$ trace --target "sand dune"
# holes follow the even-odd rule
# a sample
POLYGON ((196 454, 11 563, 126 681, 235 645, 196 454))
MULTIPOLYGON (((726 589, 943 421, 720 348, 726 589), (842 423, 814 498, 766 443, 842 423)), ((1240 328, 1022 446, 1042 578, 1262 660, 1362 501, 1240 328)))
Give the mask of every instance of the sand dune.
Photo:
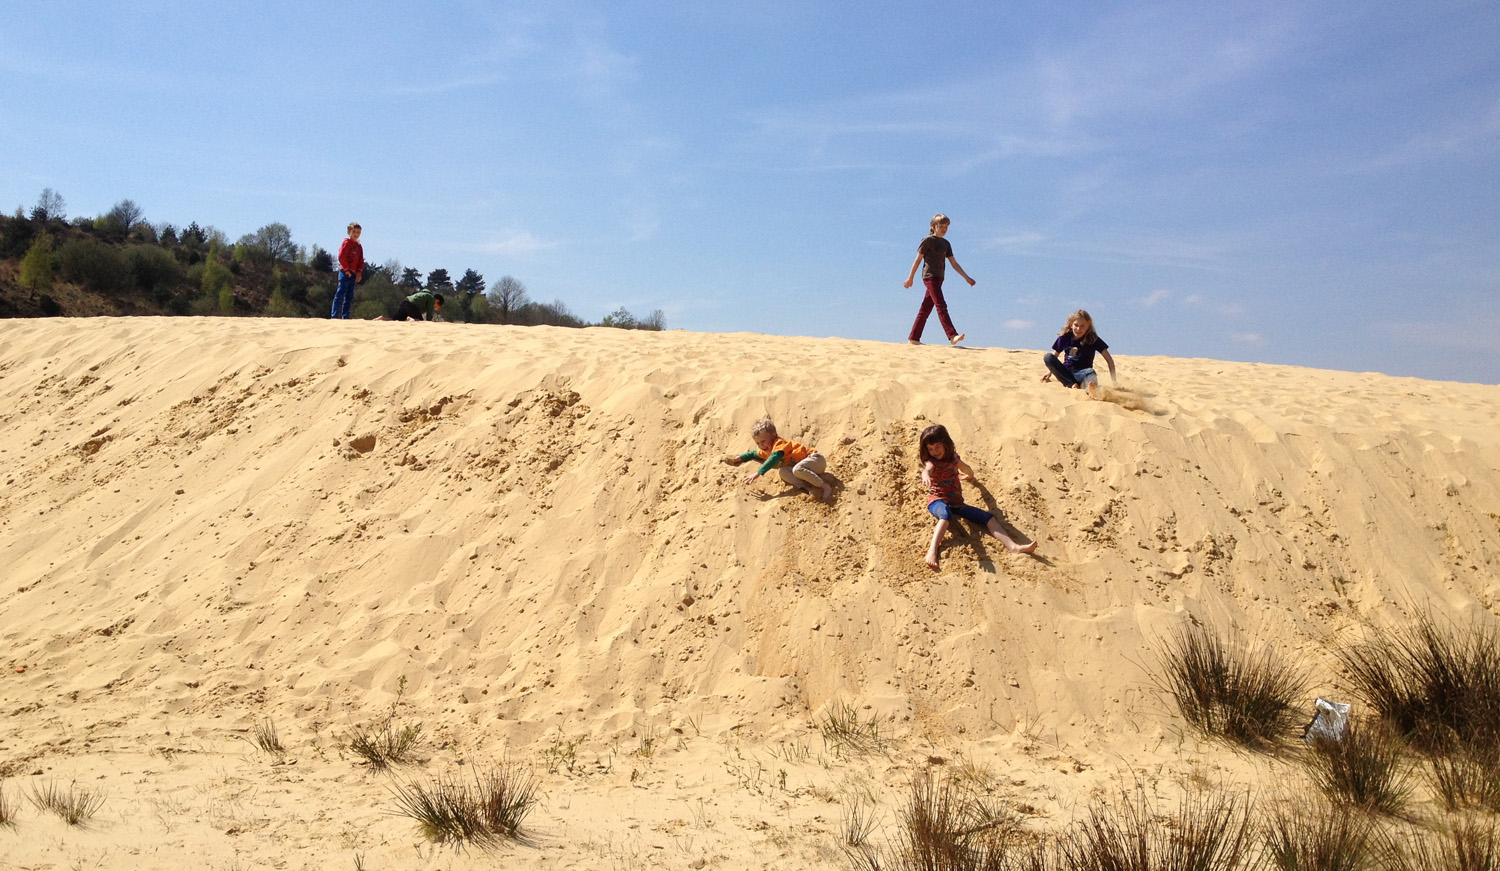
POLYGON ((1012 796, 1061 821, 1077 799, 1126 772, 1211 769, 1246 782, 1269 776, 1267 765, 1194 742, 1149 685, 1152 643, 1190 617, 1305 661, 1326 694, 1341 690, 1327 646, 1419 611, 1492 623, 1500 613, 1500 388, 1208 360, 1120 357, 1122 384, 1104 403, 1041 382, 1040 353, 766 336, 264 320, 101 319, 0 322, 0 663, 0 766, 12 798, 46 777, 105 783, 112 794, 98 824, 81 832, 28 812, 0 841, 14 862, 101 857, 107 867, 177 867, 185 860, 345 867, 359 853, 374 867, 479 867, 482 858, 420 848, 410 823, 391 816, 386 780, 339 757, 337 733, 390 707, 404 678, 400 715, 424 724, 431 771, 474 757, 535 760, 548 783, 535 845, 504 854, 515 867, 843 867, 830 845, 840 791, 855 781, 888 792, 928 756, 962 754, 1008 771, 1012 796), (916 474, 915 435, 928 422, 945 423, 982 484, 968 493, 1041 547, 1021 557, 967 531, 949 538, 938 575, 920 562, 931 527, 916 474), (762 414, 827 456, 837 495, 829 506, 786 491, 774 477, 747 488, 718 457, 750 448, 749 425, 762 414), (842 700, 889 719, 897 748, 876 760, 829 757, 811 726, 813 715, 842 700), (267 716, 276 722, 298 764, 271 767, 238 737, 267 716), (569 742, 585 762, 557 764, 569 742))

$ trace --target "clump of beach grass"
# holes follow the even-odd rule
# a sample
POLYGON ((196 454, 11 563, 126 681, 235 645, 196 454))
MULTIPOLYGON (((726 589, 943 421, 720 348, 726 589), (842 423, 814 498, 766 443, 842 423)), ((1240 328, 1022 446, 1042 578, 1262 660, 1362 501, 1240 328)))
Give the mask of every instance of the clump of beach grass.
POLYGON ((32 788, 30 800, 40 810, 54 813, 70 825, 81 826, 94 816, 102 807, 107 797, 103 790, 79 786, 75 781, 65 788, 60 786, 53 780, 43 785, 37 785, 32 788))
POLYGON ((1180 629, 1158 647, 1161 670, 1156 679, 1158 686, 1172 697, 1185 720, 1203 735, 1253 749, 1268 750, 1278 746, 1294 734, 1299 717, 1297 706, 1306 696, 1307 676, 1284 662, 1269 647, 1251 651, 1233 645, 1203 626, 1188 626, 1180 629))
POLYGON ((1369 813, 1397 816, 1401 814, 1411 794, 1411 771, 1402 741, 1383 722, 1375 718, 1360 719, 1350 717, 1340 738, 1320 737, 1312 739, 1306 759, 1314 781, 1327 797, 1334 802, 1351 804, 1369 813))
POLYGON ((868 753, 880 750, 888 742, 888 737, 882 733, 883 726, 879 713, 873 713, 867 718, 862 718, 857 708, 845 700, 832 702, 815 722, 827 749, 836 752, 868 753))
POLYGON ((1160 869, 1212 869, 1216 871, 1237 871, 1259 867, 1260 854, 1255 837, 1249 797, 1224 791, 1185 796, 1172 816, 1158 816, 1141 788, 1132 793, 1123 793, 1115 803, 1096 802, 1086 817, 1059 836, 1055 864, 1048 866, 1083 871, 1156 871, 1160 869))
POLYGON ((439 775, 429 780, 417 780, 393 786, 400 813, 417 821, 424 836, 434 842, 460 848, 467 845, 488 846, 502 840, 523 841, 521 826, 536 803, 538 784, 531 771, 515 763, 505 763, 482 769, 475 768, 467 778, 460 775, 439 775))
MULTIPOLYGON (((1033 852, 1017 837, 1019 818, 982 798, 966 783, 953 777, 939 777, 925 770, 912 779, 907 803, 900 813, 898 829, 887 850, 881 850, 867 842, 871 818, 860 818, 854 810, 846 817, 843 850, 857 868, 869 871, 996 871, 1021 867, 1015 863, 1021 854, 1033 852)), ((1036 851, 1034 858, 1040 860, 1042 854, 1036 851)))
POLYGON ((1272 813, 1265 822, 1266 856, 1271 866, 1279 871, 1359 871, 1370 868, 1380 853, 1382 839, 1375 817, 1347 805, 1336 805, 1314 799, 1310 807, 1308 801, 1297 807, 1283 807, 1272 813))

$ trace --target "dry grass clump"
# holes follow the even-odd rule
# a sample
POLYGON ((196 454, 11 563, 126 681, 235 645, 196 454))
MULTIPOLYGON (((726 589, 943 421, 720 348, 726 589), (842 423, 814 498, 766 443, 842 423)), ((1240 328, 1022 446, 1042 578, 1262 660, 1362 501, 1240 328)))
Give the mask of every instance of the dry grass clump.
POLYGON ((1256 868, 1260 865, 1247 797, 1223 792, 1183 798, 1174 816, 1157 817, 1141 789, 1132 794, 1125 793, 1116 804, 1095 803, 1086 818, 1058 836, 1056 863, 1050 866, 1078 871, 1157 871, 1161 869, 1192 869, 1198 871, 1234 871, 1256 868))
POLYGON ((273 721, 268 718, 252 726, 252 740, 256 747, 262 751, 279 759, 283 758, 287 751, 280 739, 273 721))
POLYGON ((425 837, 439 844, 487 846, 501 840, 522 841, 521 826, 536 803, 537 781, 529 770, 515 763, 506 763, 481 770, 475 769, 470 780, 459 776, 439 776, 427 782, 415 781, 394 786, 398 807, 401 813, 417 821, 425 837))
POLYGON ((1355 687, 1385 721, 1414 746, 1426 750, 1440 750, 1454 743, 1500 745, 1500 635, 1473 623, 1465 628, 1440 629, 1429 615, 1422 615, 1409 625, 1376 636, 1362 644, 1340 650, 1337 654, 1355 687))
POLYGON ((1183 627, 1158 648, 1162 669, 1158 685, 1173 697, 1182 716, 1204 735, 1254 749, 1271 749, 1294 733, 1299 717, 1295 706, 1306 696, 1307 678, 1280 660, 1268 647, 1252 652, 1235 647, 1202 626, 1183 627))
POLYGON ((56 814, 70 825, 79 826, 93 817, 104 804, 106 797, 104 791, 78 786, 75 781, 64 788, 58 786, 55 781, 50 781, 44 786, 34 786, 29 800, 40 810, 49 811, 56 814))
POLYGON ((1392 871, 1500 871, 1500 823, 1492 818, 1483 821, 1461 820, 1435 834, 1413 831, 1394 841, 1387 856, 1386 867, 1392 871))
POLYGON ((841 700, 830 704, 822 716, 815 721, 825 743, 825 747, 835 752, 866 753, 881 750, 889 740, 882 732, 882 723, 878 714, 873 714, 867 719, 862 719, 857 708, 849 703, 841 700))
POLYGON ((14 810, 7 799, 4 780, 0 780, 0 826, 10 825, 14 826, 14 810))
POLYGON ((415 760, 415 752, 421 741, 421 725, 398 725, 392 717, 388 717, 380 722, 367 727, 354 725, 344 737, 342 745, 364 760, 375 770, 384 770, 396 764, 405 764, 415 760))
POLYGON ((1306 759, 1315 783, 1334 802, 1352 804, 1369 813, 1400 815, 1411 793, 1410 771, 1403 743, 1382 721, 1373 718, 1361 720, 1351 717, 1347 722, 1342 739, 1318 738, 1312 741, 1306 759))
POLYGON ((1372 867, 1381 851, 1381 834, 1374 817, 1352 807, 1321 804, 1310 808, 1281 808, 1267 819, 1265 825, 1266 858, 1271 866, 1279 871, 1358 871, 1372 867))
MULTIPOLYGON (((1044 861, 1041 852, 1022 844, 1016 836, 1018 819, 981 798, 971 788, 954 778, 938 778, 925 771, 913 779, 908 803, 900 814, 898 831, 887 851, 882 851, 866 842, 868 831, 851 822, 855 837, 847 830, 843 849, 857 868, 869 871, 1001 871, 1023 868, 1024 857, 1032 856, 1037 863, 1044 861)), ((1045 866, 1036 864, 1038 871, 1045 866)))
POLYGON ((1500 742, 1477 742, 1472 744, 1452 738, 1429 750, 1426 757, 1429 779, 1436 794, 1441 797, 1447 810, 1478 809, 1500 814, 1500 742))

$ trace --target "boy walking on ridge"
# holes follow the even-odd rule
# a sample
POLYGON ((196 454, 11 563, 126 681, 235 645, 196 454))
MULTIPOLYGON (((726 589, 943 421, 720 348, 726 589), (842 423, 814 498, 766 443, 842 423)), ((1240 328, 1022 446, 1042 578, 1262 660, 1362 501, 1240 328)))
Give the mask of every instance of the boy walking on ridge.
POLYGON ((721 461, 733 467, 748 461, 763 461, 758 470, 745 478, 743 483, 750 484, 773 469, 779 469, 780 476, 787 484, 804 491, 821 490, 821 500, 826 502, 832 496, 832 487, 818 476, 826 471, 826 459, 814 449, 779 437, 774 422, 767 418, 761 418, 752 427, 752 437, 757 446, 757 450, 724 457, 721 461))
POLYGON ((942 290, 947 263, 973 287, 976 281, 965 273, 954 257, 951 245, 945 237, 950 225, 950 219, 940 212, 932 218, 930 224, 931 234, 920 243, 918 253, 903 286, 911 289, 918 264, 924 264, 923 277, 926 292, 909 337, 909 344, 920 345, 926 321, 935 307, 940 323, 951 344, 956 345, 964 339, 965 334, 957 332, 950 318, 942 290))

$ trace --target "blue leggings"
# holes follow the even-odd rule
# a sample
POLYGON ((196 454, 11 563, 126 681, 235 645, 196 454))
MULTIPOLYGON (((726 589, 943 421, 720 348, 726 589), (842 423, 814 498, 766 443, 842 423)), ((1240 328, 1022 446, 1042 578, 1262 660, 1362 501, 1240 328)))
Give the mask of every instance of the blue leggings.
POLYGON ((994 519, 994 515, 982 509, 963 503, 954 505, 940 499, 929 504, 928 509, 931 514, 940 520, 951 520, 955 515, 987 528, 989 522, 994 519))

